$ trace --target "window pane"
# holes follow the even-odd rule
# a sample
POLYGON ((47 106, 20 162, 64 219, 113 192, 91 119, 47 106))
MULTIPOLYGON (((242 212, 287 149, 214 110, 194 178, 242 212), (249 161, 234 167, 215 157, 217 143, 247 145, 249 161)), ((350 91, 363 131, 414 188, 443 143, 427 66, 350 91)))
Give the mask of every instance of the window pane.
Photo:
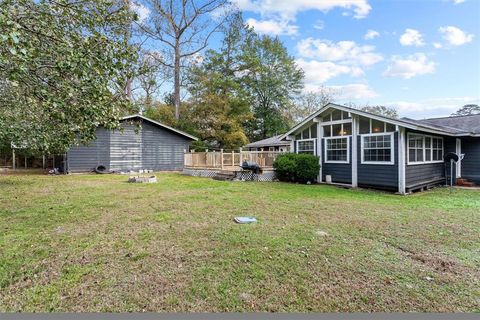
POLYGON ((377 135, 373 136, 363 136, 363 153, 364 161, 379 162, 390 162, 392 159, 391 155, 392 153, 392 135, 377 135))
POLYGON ((295 140, 301 140, 302 139, 301 134, 300 132, 299 134, 295 135, 295 140))
POLYGON ((342 114, 343 113, 339 110, 334 110, 332 113, 332 121, 341 120, 342 114))
POLYGON ((359 127, 360 134, 366 134, 370 133, 370 121, 369 119, 364 117, 360 117, 360 129, 359 127))
POLYGON ((395 125, 388 123, 386 125, 386 132, 395 132, 395 125))
POLYGON ((310 128, 310 137, 312 138, 316 138, 317 136, 317 125, 315 122, 310 128))
POLYGON ((315 147, 314 149, 315 144, 313 140, 309 140, 307 141, 298 141, 298 148, 297 152, 300 153, 306 153, 315 154, 315 147))
POLYGON ((335 139, 330 139, 326 140, 326 151, 327 155, 326 160, 329 161, 347 161, 348 157, 348 144, 347 139, 349 138, 339 138, 335 139))
POLYGON ((341 135, 351 135, 352 133, 352 127, 351 123, 344 123, 343 126, 343 134, 341 135))
POLYGON ((350 117, 348 112, 343 111, 342 114, 343 119, 349 119, 352 117, 350 117))
POLYGON ((384 132, 384 122, 379 121, 372 119, 372 133, 377 133, 384 132))
POLYGON ((332 125, 332 136, 341 136, 342 134, 341 135, 342 131, 342 127, 341 124, 335 124, 337 125, 332 125))
POLYGON ((309 128, 305 128, 307 129, 303 130, 302 135, 302 139, 308 139, 310 138, 309 133, 309 128))
POLYGON ((327 113, 329 114, 325 114, 322 118, 322 121, 325 122, 330 122, 331 120, 331 113, 327 113))
POLYGON ((328 126, 323 126, 323 131, 324 129, 323 135, 326 137, 330 137, 331 135, 331 125, 326 125, 328 126))

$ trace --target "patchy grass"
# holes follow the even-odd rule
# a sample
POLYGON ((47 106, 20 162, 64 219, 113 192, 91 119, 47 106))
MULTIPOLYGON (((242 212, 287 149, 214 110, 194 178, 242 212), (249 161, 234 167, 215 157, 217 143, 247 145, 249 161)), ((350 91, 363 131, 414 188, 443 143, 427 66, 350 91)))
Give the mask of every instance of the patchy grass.
POLYGON ((438 189, 405 197, 367 190, 346 190, 333 187, 267 183, 222 182, 173 174, 159 174, 159 184, 128 184, 124 175, 29 176, 0 176, 0 311, 438 311, 480 311, 480 195, 479 191, 438 189), (233 216, 257 216, 259 223, 252 225, 238 225, 232 222, 233 216))

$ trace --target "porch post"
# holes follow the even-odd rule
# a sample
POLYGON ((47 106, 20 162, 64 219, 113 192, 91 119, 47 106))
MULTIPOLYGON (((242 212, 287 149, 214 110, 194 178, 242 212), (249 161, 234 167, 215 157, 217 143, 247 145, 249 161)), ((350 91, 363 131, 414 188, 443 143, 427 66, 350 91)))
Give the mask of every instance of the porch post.
MULTIPOLYGON (((460 159, 456 164, 456 178, 461 178, 461 166, 462 160, 460 159)), ((461 140, 460 138, 456 138, 456 154, 460 156, 461 154, 461 140)))
POLYGON ((352 187, 358 187, 358 160, 357 162, 358 155, 358 151, 357 147, 358 143, 358 135, 359 119, 358 115, 353 115, 352 113, 352 146, 351 150, 352 154, 351 161, 352 159, 352 187))
POLYGON ((323 157, 322 148, 323 129, 321 125, 321 118, 316 118, 317 126, 317 136, 316 143, 317 155, 319 158, 319 164, 320 166, 319 175, 317 179, 321 184, 323 178, 322 169, 322 161, 323 157))
POLYGON ((405 128, 403 127, 399 127, 398 134, 398 170, 398 193, 401 194, 405 194, 406 192, 405 170, 406 170, 406 150, 405 128))

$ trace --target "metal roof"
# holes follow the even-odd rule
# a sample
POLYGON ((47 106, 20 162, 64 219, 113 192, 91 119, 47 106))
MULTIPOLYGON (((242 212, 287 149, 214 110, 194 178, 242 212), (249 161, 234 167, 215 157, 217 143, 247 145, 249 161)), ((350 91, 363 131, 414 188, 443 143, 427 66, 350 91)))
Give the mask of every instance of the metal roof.
POLYGON ((279 140, 281 139, 279 138, 283 136, 281 135, 277 135, 272 137, 254 142, 245 145, 245 147, 250 148, 256 148, 268 146, 274 146, 289 145, 290 143, 291 142, 279 140))
POLYGON ((155 125, 171 131, 178 134, 186 137, 196 141, 198 140, 198 138, 191 135, 180 130, 173 128, 169 126, 153 120, 144 116, 139 114, 134 114, 136 115, 132 115, 121 118, 120 121, 129 120, 129 119, 138 118, 142 119, 155 125))

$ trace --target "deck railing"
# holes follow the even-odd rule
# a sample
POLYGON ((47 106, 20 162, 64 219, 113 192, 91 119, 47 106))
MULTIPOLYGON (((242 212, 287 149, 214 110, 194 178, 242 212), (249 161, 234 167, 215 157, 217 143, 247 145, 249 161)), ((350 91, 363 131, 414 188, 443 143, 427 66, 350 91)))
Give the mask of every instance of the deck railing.
POLYGON ((278 151, 238 151, 226 152, 222 151, 192 152, 186 152, 184 158, 184 164, 186 168, 200 168, 223 169, 226 167, 232 168, 233 167, 240 167, 243 161, 249 161, 257 163, 262 168, 273 168, 273 163, 278 155, 286 152, 278 151))

